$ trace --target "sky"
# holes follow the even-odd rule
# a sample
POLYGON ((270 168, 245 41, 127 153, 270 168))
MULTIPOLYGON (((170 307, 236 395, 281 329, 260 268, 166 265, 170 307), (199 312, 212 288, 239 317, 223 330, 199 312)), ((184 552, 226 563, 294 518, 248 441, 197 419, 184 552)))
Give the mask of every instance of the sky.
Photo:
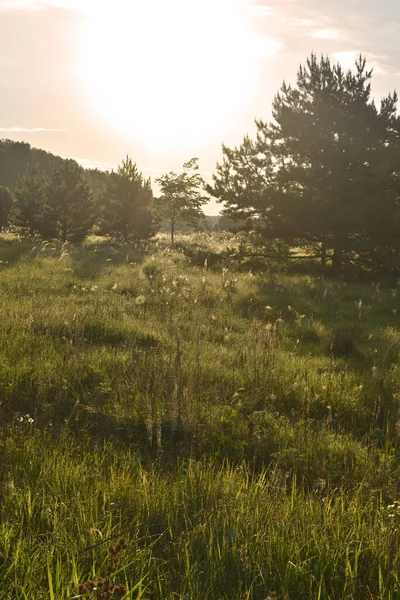
MULTIPOLYGON (((128 153, 146 176, 154 180, 166 171, 178 170, 193 157, 197 157, 205 180, 210 182, 216 163, 222 159, 222 143, 231 146, 239 145, 245 134, 256 135, 255 118, 269 119, 272 100, 284 81, 295 82, 297 69, 311 52, 326 54, 347 68, 352 68, 356 55, 363 52, 373 70, 372 93, 378 101, 390 91, 400 87, 400 2, 396 0, 337 0, 330 3, 311 0, 0 0, 0 137, 23 141, 61 156, 74 158, 85 167, 115 168, 128 153)), ((212 200, 205 208, 206 214, 217 214, 221 207, 212 200)))

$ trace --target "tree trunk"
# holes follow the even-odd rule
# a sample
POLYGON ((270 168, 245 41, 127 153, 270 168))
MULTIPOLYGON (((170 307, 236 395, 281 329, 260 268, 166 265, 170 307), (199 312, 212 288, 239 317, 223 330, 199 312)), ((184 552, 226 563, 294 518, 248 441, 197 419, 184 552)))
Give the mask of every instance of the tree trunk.
POLYGON ((326 239, 325 236, 324 236, 321 243, 321 265, 324 269, 326 267, 327 249, 326 239))
POLYGON ((332 265, 334 271, 339 274, 342 272, 343 258, 344 237, 337 236, 334 243, 334 252, 333 256, 332 265))
POLYGON ((62 225, 62 240, 64 244, 67 240, 67 238, 68 228, 67 223, 65 218, 64 221, 62 225))
POLYGON ((175 227, 176 214, 174 209, 171 221, 171 244, 173 244, 174 243, 175 227))

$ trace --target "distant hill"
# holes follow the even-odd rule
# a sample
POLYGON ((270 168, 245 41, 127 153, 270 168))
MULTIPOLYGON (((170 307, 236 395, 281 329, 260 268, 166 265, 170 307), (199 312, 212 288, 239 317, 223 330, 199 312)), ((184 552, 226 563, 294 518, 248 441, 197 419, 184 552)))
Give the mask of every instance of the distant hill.
MULTIPOLYGON (((11 191, 15 191, 19 181, 24 177, 27 166, 33 160, 37 162, 40 168, 45 174, 50 175, 54 168, 62 164, 66 160, 61 157, 37 148, 33 148, 29 143, 23 142, 18 142, 7 139, 0 139, 0 185, 8 187, 11 191)), ((106 181, 107 173, 96 169, 85 169, 94 196, 97 197, 102 184, 106 181)))

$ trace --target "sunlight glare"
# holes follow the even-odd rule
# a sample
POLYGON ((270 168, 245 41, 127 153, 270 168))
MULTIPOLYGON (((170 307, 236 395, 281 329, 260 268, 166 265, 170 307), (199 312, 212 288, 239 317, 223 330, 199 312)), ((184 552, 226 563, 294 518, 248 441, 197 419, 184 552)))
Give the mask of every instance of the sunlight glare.
POLYGON ((131 138, 147 144, 150 150, 155 152, 195 145, 200 146, 211 139, 219 138, 232 127, 254 93, 260 62, 278 51, 280 44, 255 32, 251 23, 248 0, 168 0, 135 0, 129 1, 117 0, 112 3, 99 0, 86 17, 83 41, 82 76, 93 106, 110 125, 131 138))

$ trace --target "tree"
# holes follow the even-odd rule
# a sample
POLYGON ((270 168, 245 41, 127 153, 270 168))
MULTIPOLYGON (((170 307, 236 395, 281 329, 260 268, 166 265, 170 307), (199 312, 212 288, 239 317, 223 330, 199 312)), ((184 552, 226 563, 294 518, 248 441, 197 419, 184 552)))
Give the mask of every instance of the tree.
POLYGON ((388 236, 393 244, 398 245, 397 199, 400 194, 398 175, 400 171, 400 121, 396 113, 397 95, 392 93, 383 99, 379 110, 371 99, 371 71, 367 71, 365 58, 359 56, 354 71, 343 72, 340 64, 332 65, 329 58, 312 56, 300 67, 295 88, 284 82, 273 103, 273 122, 256 121, 258 132, 254 141, 246 137, 240 147, 232 150, 223 146, 224 162, 217 166, 212 193, 227 205, 225 211, 229 216, 254 217, 265 226, 269 236, 282 238, 290 242, 319 245, 323 261, 329 250, 333 249, 333 267, 340 272, 344 254, 357 253, 360 257, 371 255, 372 241, 380 245, 381 260, 393 253, 388 251, 388 236))
POLYGON ((221 232, 223 231, 228 232, 233 230, 235 226, 235 222, 230 219, 226 214, 222 214, 219 218, 214 228, 215 231, 219 231, 221 232))
POLYGON ((144 179, 142 174, 138 170, 136 165, 128 155, 116 171, 109 174, 101 196, 101 218, 100 229, 103 234, 109 234, 126 240, 130 238, 144 239, 150 237, 155 233, 151 207, 153 197, 150 179, 144 179))
POLYGON ((69 240, 82 241, 94 224, 98 213, 96 204, 92 196, 83 168, 74 160, 68 159, 60 166, 55 168, 46 186, 47 210, 45 214, 48 228, 52 228, 61 238, 63 242, 69 240))
POLYGON ((24 175, 29 164, 33 160, 30 144, 23 142, 17 142, 5 139, 0 140, 0 183, 9 188, 12 192, 16 189, 19 179, 24 175))
POLYGON ((14 212, 15 210, 15 224, 27 229, 30 235, 37 233, 42 233, 43 229, 45 208, 45 180, 40 170, 36 161, 31 161, 27 167, 25 175, 16 188, 15 196, 16 198, 14 212))
POLYGON ((14 197, 10 190, 6 187, 0 185, 0 228, 8 227, 9 223, 9 217, 13 207, 14 203, 14 197))
POLYGON ((174 242, 175 229, 178 221, 183 221, 191 225, 195 225, 199 218, 203 216, 201 207, 207 202, 208 198, 202 195, 198 188, 205 188, 205 183, 198 172, 198 159, 193 157, 190 161, 184 164, 182 173, 170 172, 155 180, 160 186, 162 194, 155 202, 155 209, 160 218, 169 222, 171 233, 171 242, 174 242))

